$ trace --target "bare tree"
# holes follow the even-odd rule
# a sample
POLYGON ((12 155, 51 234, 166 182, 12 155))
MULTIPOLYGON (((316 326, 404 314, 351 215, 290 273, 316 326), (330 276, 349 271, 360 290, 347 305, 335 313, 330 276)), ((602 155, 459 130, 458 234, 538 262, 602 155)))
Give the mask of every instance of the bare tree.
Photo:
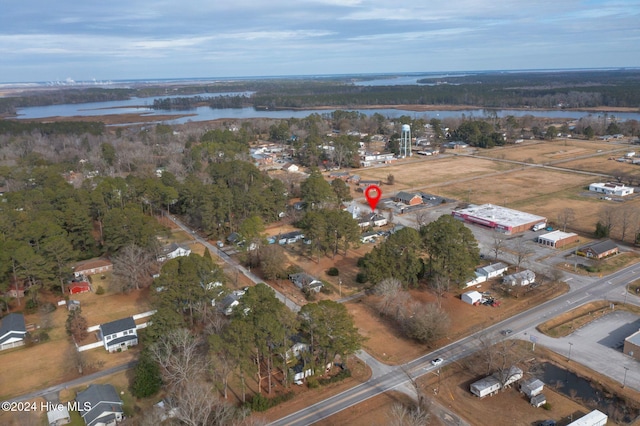
POLYGON ((194 337, 189 330, 183 328, 171 331, 157 342, 150 346, 150 351, 153 359, 157 361, 160 367, 164 382, 171 389, 179 389, 192 378, 197 377, 202 377, 207 370, 205 358, 201 352, 201 342, 194 337))
POLYGON ((176 414, 177 419, 183 423, 191 426, 212 425, 227 425, 232 424, 238 413, 232 405, 219 399, 212 390, 211 386, 197 377, 193 377, 186 381, 180 390, 173 394, 169 404, 176 414))
POLYGON ((378 308, 382 313, 386 315, 390 313, 397 300, 399 294, 403 288, 402 283, 398 279, 392 278, 385 278, 374 287, 374 293, 381 297, 378 308))
POLYGON ((575 212, 572 208, 564 208, 557 216, 558 223, 562 226, 563 232, 565 232, 568 225, 569 225, 574 221, 576 217, 575 212))
POLYGON ((401 403, 394 403, 387 415, 389 421, 387 424, 391 426, 421 426, 429 424, 430 414, 421 409, 419 406, 409 407, 401 403))
POLYGON ((450 280, 440 274, 435 274, 432 278, 429 283, 429 287, 436 293, 438 305, 439 309, 441 306, 441 301, 444 296, 450 289, 450 280))
POLYGON ((418 210, 415 214, 415 219, 418 226, 420 228, 427 225, 427 224, 431 222, 430 217, 430 213, 425 209, 421 209, 423 210, 418 210))
POLYGON ((491 247, 492 251, 494 255, 494 261, 498 261, 497 260, 504 247, 505 241, 504 234, 495 232, 493 238, 493 243, 491 247))
POLYGON ((432 342, 444 336, 449 328, 450 324, 450 320, 448 314, 435 304, 431 303, 424 304, 417 302, 411 302, 408 307, 408 314, 401 323, 403 329, 407 336, 422 342, 432 342))
POLYGON ((114 270, 113 274, 121 284, 123 290, 136 289, 149 285, 151 282, 151 269, 155 262, 155 259, 150 252, 134 244, 130 244, 122 248, 113 258, 114 270))
POLYGON ((637 224, 639 215, 636 207, 628 204, 624 204, 618 211, 617 218, 620 226, 621 240, 624 241, 627 233, 636 222, 637 224))
POLYGON ((599 221, 606 230, 608 235, 611 235, 616 226, 619 222, 618 218, 619 216, 619 212, 618 208, 611 205, 607 205, 602 208, 599 213, 599 221))
POLYGON ((516 269, 519 270, 523 262, 530 257, 536 252, 526 245, 526 241, 523 240, 523 238, 518 238, 514 248, 514 253, 516 257, 516 269))

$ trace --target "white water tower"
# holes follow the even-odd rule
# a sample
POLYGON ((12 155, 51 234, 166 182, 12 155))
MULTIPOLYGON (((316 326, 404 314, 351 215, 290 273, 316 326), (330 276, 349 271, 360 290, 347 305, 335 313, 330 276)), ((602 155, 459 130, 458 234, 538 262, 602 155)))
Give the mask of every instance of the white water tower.
POLYGON ((409 124, 402 125, 400 142, 399 146, 400 150, 400 157, 404 158, 412 155, 411 148, 411 130, 409 124))

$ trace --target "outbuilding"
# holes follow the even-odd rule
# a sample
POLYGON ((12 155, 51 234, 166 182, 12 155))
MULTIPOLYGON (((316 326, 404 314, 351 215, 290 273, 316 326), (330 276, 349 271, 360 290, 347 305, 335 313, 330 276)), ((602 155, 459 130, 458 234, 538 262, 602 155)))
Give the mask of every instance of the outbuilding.
POLYGON ((540 393, 530 398, 530 404, 536 408, 540 407, 546 403, 546 398, 544 394, 540 393))
POLYGON ((631 194, 635 191, 633 187, 628 187, 622 184, 614 183, 593 183, 589 185, 589 190, 594 192, 601 193, 607 195, 622 196, 626 196, 631 194))
POLYGON ((463 293, 461 296, 461 300, 466 303, 473 305, 476 305, 482 302, 482 294, 477 291, 468 291, 470 292, 463 293))
POLYGON ((538 236, 536 241, 540 244, 556 248, 560 248, 565 246, 579 241, 579 237, 577 234, 565 232, 557 230, 538 236))
POLYGON ((540 380, 536 378, 532 378, 522 382, 520 385, 520 391, 528 397, 530 398, 542 393, 544 387, 544 383, 540 380))

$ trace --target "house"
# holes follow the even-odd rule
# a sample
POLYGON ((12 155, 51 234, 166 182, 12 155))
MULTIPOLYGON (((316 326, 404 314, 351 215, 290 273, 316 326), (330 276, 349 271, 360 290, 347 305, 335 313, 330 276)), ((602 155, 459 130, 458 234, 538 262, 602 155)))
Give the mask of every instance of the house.
POLYGON ((293 244, 304 239, 305 237, 303 233, 299 231, 293 231, 288 233, 282 234, 277 237, 278 244, 282 245, 289 244, 293 244))
POLYGON ((568 424, 567 426, 602 426, 606 425, 608 420, 608 416, 598 410, 593 410, 593 411, 582 417, 568 424))
POLYGON ((410 206, 422 204, 423 202, 422 196, 419 194, 410 193, 402 191, 396 194, 393 198, 393 201, 402 203, 406 205, 410 205, 410 206))
POLYGON ((547 402, 546 398, 544 394, 540 393, 530 398, 530 404, 535 407, 538 408, 545 404, 547 402))
POLYGON ((85 390, 77 394, 76 401, 79 407, 79 413, 87 426, 111 426, 123 420, 123 403, 113 386, 109 384, 92 384, 85 390))
POLYGON ((600 183, 593 183, 589 185, 589 191, 600 193, 607 195, 624 196, 631 195, 634 191, 634 187, 628 187, 624 185, 613 182, 604 183, 600 183))
POLYGON ((476 269, 475 271, 479 274, 487 277, 487 279, 495 277, 500 276, 505 273, 508 269, 508 265, 501 262, 497 262, 499 263, 492 264, 482 267, 476 269))
POLYGON ((135 322, 132 317, 129 317, 99 325, 100 337, 102 339, 105 349, 109 352, 113 352, 119 350, 126 350, 128 347, 138 345, 138 340, 137 331, 135 322))
POLYGON ((363 243, 367 243, 374 242, 379 236, 380 235, 376 232, 372 231, 365 233, 361 235, 360 241, 363 243))
POLYGON ((112 270, 113 269, 113 265, 111 261, 105 258, 95 258, 76 263, 73 268, 75 277, 88 276, 96 274, 103 274, 112 270))
POLYGON ((292 341, 292 345, 285 354, 285 358, 287 362, 292 359, 300 359, 301 354, 309 351, 310 347, 308 343, 303 342, 301 337, 299 334, 295 334, 289 339, 292 341))
POLYGON ((85 281, 73 281, 69 283, 68 282, 67 288, 69 293, 72 294, 76 294, 88 292, 92 291, 91 285, 89 282, 85 281))
POLYGON ((461 296, 461 300, 466 303, 473 305, 476 305, 482 302, 482 294, 477 291, 468 291, 470 292, 463 293, 461 296))
POLYGON ((0 350, 3 350, 24 345, 24 340, 26 336, 26 327, 23 314, 17 313, 11 313, 1 319, 0 328, 0 350))
POLYGON ((360 218, 358 222, 359 227, 364 228, 371 226, 379 227, 388 224, 387 219, 383 215, 377 214, 371 214, 360 218))
POLYGON ((221 300, 220 305, 220 309, 226 316, 230 316, 233 312, 234 308, 239 305, 239 299, 243 296, 233 293, 226 296, 221 300))
POLYGON ((518 285, 525 286, 531 284, 535 282, 535 273, 530 270, 524 270, 519 272, 509 275, 503 277, 503 284, 514 286, 518 285))
POLYGON ((70 415, 67 406, 64 404, 52 404, 50 409, 47 413, 47 421, 49 426, 59 426, 71 423, 70 415))
POLYGON ((544 383, 540 380, 534 377, 524 381, 520 385, 520 391, 528 397, 530 398, 539 394, 541 394, 544 388, 544 383))
POLYGON ((290 274, 289 278, 298 288, 303 289, 307 288, 312 291, 319 292, 323 286, 323 283, 308 274, 301 272, 303 273, 290 274))
POLYGON ((290 173, 294 173, 299 171, 299 167, 296 165, 292 163, 285 163, 282 168, 282 170, 283 170, 290 173))
POLYGON ((25 285, 23 281, 17 280, 12 276, 9 280, 10 281, 7 290, 4 294, 5 297, 16 298, 23 298, 25 295, 25 285))
POLYGON ((475 382, 470 385, 470 392, 480 398, 484 398, 486 396, 495 394, 500 390, 502 386, 499 380, 492 376, 488 376, 475 382))
POLYGON ((619 249, 616 243, 611 240, 603 240, 605 241, 596 242, 578 249, 576 254, 589 258, 600 259, 619 253, 619 249))
POLYGON ((468 148, 469 146, 468 144, 462 141, 452 141, 450 142, 444 143, 442 146, 449 149, 457 149, 468 148))
POLYGON ((329 179, 333 179, 332 180, 336 179, 340 179, 344 181, 348 181, 350 177, 349 172, 331 172, 329 175, 329 179))
POLYGON ((157 258, 158 261, 161 262, 179 257, 185 256, 189 256, 191 254, 191 250, 188 246, 182 245, 175 243, 169 245, 162 248, 160 253, 157 258))
POLYGON ((381 181, 379 180, 359 180, 358 185, 359 187, 364 188, 365 188, 372 185, 379 186, 381 185, 381 181))
POLYGON ((357 185, 358 184, 359 184, 361 178, 360 175, 354 174, 355 175, 351 175, 347 180, 347 182, 351 182, 357 185))

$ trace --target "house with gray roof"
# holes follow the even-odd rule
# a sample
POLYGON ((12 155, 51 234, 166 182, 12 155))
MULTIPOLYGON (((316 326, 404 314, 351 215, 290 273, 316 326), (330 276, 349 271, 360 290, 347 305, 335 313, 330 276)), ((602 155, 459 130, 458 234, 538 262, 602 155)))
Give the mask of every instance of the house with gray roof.
POLYGON ((99 325, 100 337, 102 339, 105 349, 110 352, 114 352, 120 350, 126 350, 129 346, 134 346, 138 344, 138 339, 136 325, 133 317, 129 317, 99 325))
POLYGON ((112 426, 123 420, 123 403, 113 386, 109 384, 92 384, 84 391, 78 393, 76 398, 79 408, 79 413, 87 426, 112 426))
POLYGON ((24 341, 26 334, 26 329, 24 317, 21 313, 10 313, 1 320, 0 327, 0 350, 3 350, 24 345, 24 341))

